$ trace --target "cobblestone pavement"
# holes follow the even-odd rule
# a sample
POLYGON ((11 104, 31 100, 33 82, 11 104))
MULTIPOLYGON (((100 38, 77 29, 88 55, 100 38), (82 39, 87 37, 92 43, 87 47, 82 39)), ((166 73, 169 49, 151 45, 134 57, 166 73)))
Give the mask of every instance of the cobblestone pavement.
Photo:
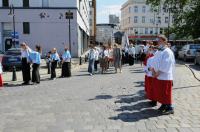
POLYGON ((174 83, 174 88, 173 93, 174 97, 175 115, 163 116, 159 115, 156 109, 159 107, 149 108, 144 97, 143 84, 144 74, 141 67, 138 64, 132 67, 126 66, 121 74, 112 74, 112 68, 107 74, 103 75, 88 76, 87 68, 82 67, 79 71, 73 72, 74 77, 66 79, 58 79, 54 81, 42 81, 40 85, 7 87, 0 91, 0 131, 3 132, 147 132, 186 132, 200 132, 200 84, 193 76, 190 70, 183 65, 177 65, 176 70, 176 79, 174 83))

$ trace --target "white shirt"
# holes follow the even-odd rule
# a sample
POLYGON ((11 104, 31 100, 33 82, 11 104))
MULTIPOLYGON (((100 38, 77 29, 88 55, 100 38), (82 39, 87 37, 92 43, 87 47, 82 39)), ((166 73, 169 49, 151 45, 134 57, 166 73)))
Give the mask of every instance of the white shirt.
POLYGON ((33 51, 29 48, 25 50, 23 49, 21 49, 21 57, 24 58, 29 58, 29 52, 33 51))
POLYGON ((152 72, 147 69, 150 68, 153 66, 153 61, 154 57, 150 57, 147 61, 146 71, 146 75, 149 77, 153 77, 152 72))
POLYGON ((89 57, 87 58, 91 59, 89 60, 96 59, 95 55, 96 55, 95 51, 96 52, 94 49, 90 49, 89 53, 89 57))
POLYGON ((135 48, 133 47, 131 49, 130 47, 128 51, 129 55, 135 55, 135 48))
POLYGON ((4 73, 3 72, 2 68, 2 64, 0 62, 0 74, 4 73))
POLYGON ((155 69, 157 73, 158 70, 160 73, 160 74, 157 78, 157 79, 162 80, 173 80, 173 75, 175 67, 175 60, 173 52, 168 48, 164 49, 166 50, 160 51, 160 54, 158 58, 157 59, 157 69, 155 69))
POLYGON ((97 50, 95 50, 95 60, 98 61, 99 57, 99 51, 97 50))

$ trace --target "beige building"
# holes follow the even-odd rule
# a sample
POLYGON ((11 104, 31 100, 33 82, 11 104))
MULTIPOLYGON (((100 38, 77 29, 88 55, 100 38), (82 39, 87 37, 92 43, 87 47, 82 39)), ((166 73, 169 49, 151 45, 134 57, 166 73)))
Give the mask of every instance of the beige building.
POLYGON ((164 33, 168 27, 168 24, 172 25, 172 17, 171 15, 169 20, 169 14, 168 10, 161 7, 156 11, 151 8, 151 6, 146 4, 146 0, 129 0, 123 4, 121 10, 121 30, 129 34, 129 38, 137 38, 139 37, 145 39, 154 39, 154 37, 158 34, 164 34, 164 33))

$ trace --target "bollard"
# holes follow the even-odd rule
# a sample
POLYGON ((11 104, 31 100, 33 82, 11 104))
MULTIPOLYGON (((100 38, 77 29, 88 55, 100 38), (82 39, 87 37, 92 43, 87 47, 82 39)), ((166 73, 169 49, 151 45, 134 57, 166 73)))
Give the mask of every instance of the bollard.
POLYGON ((82 65, 82 59, 80 55, 80 58, 79 65, 82 65))
POLYGON ((13 70, 12 81, 17 81, 16 71, 16 67, 14 66, 13 65, 13 70))
POLYGON ((85 62, 87 62, 87 56, 85 54, 85 62))

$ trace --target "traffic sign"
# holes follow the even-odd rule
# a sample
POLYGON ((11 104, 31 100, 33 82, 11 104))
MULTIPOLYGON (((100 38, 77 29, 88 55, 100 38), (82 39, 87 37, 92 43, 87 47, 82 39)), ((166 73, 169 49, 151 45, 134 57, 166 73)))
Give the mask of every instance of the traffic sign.
POLYGON ((15 37, 15 39, 19 39, 19 33, 17 32, 16 31, 14 35, 14 32, 11 32, 11 36, 14 40, 15 37))
POLYGON ((67 19, 73 19, 73 12, 68 11, 68 12, 65 13, 66 20, 67 19))

